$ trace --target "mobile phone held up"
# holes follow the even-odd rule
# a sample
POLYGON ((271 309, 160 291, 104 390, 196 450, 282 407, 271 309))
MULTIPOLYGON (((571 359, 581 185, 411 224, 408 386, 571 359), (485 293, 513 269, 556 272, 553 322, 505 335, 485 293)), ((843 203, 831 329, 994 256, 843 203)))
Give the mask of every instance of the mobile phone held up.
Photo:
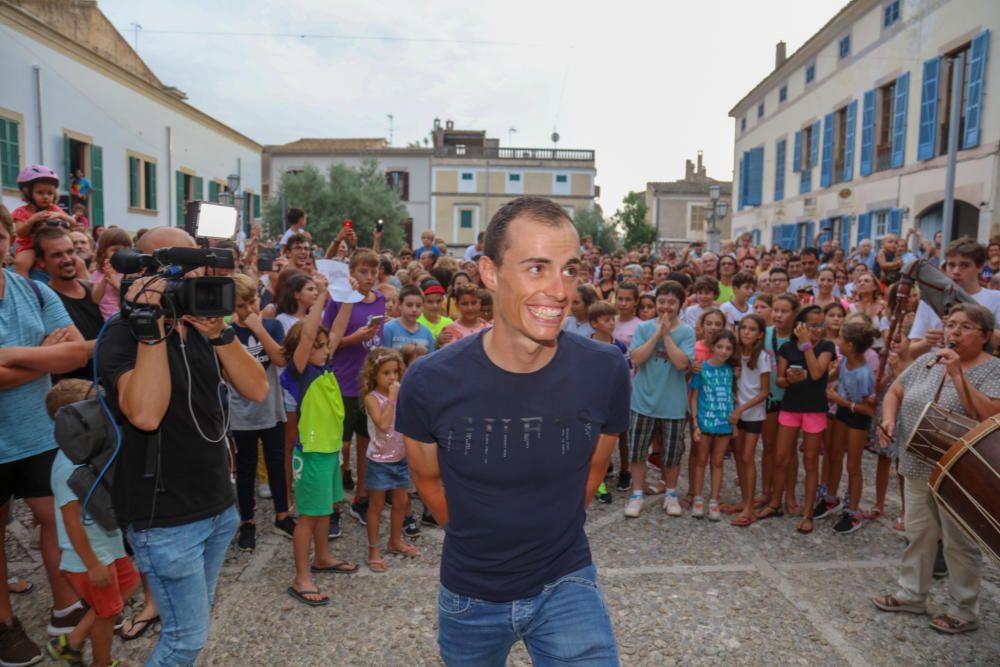
POLYGON ((344 229, 349 231, 353 229, 353 224, 352 220, 348 219, 345 219, 343 223, 343 227, 344 229))
POLYGON ((373 326, 377 328, 382 324, 384 320, 384 316, 379 315, 377 316, 373 316, 368 319, 368 326, 373 326))
POLYGON ((383 228, 384 226, 383 220, 380 219, 376 221, 375 226, 375 231, 379 233, 383 232, 383 228))
POLYGON ((273 265, 275 260, 278 256, 278 250, 274 248, 262 248, 264 247, 258 249, 257 269, 261 272, 268 272, 273 271, 273 265))

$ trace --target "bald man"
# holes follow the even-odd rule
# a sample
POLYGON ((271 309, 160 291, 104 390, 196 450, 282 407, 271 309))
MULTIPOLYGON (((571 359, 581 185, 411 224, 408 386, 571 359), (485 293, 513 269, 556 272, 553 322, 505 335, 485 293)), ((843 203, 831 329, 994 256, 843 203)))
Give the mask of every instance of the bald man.
MULTIPOLYGON (((98 369, 113 410, 123 423, 123 445, 116 465, 113 499, 116 514, 134 551, 139 570, 147 576, 161 617, 162 630, 159 642, 146 665, 193 665, 207 638, 211 601, 227 548, 239 522, 229 475, 224 409, 217 390, 224 378, 247 399, 260 402, 267 397, 268 383, 262 366, 247 352, 221 317, 204 318, 185 315, 174 321, 166 321, 161 312, 157 322, 160 339, 140 343, 132 336, 127 319, 111 321, 98 346, 98 369)), ((179 228, 157 228, 142 236, 138 246, 146 254, 165 247, 197 247, 193 239, 179 228)), ((141 277, 129 288, 125 299, 140 305, 159 308, 164 281, 155 277, 141 277)), ((200 268, 185 277, 193 277, 204 272, 200 268)))

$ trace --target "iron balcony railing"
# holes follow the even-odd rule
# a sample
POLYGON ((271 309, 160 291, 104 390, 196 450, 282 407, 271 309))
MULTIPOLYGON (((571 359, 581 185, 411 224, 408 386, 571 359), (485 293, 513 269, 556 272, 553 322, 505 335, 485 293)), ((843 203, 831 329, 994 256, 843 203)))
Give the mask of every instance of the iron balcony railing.
POLYGON ((489 147, 458 145, 435 147, 434 152, 435 157, 523 160, 585 161, 594 161, 594 150, 543 148, 489 147))

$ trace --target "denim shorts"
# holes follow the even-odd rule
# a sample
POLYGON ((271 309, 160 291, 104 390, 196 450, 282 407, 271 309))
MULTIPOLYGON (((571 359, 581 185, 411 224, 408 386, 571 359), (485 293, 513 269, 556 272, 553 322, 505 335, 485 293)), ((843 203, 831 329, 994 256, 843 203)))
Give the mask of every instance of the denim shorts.
POLYGON ((405 458, 399 461, 388 463, 374 461, 370 459, 366 460, 365 481, 366 488, 371 491, 387 491, 402 488, 410 488, 410 476, 408 463, 405 458))

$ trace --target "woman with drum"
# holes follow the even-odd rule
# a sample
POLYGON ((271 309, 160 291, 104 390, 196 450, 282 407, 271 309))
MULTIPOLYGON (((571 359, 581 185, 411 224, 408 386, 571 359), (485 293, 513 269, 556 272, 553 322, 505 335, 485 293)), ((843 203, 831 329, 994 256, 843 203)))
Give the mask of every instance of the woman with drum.
MULTIPOLYGON (((978 304, 958 304, 951 309, 944 324, 944 348, 923 355, 914 361, 891 386, 884 399, 880 433, 881 447, 886 447, 895 434, 906 443, 918 425, 924 408, 933 401, 942 408, 981 420, 1000 412, 1000 360, 990 355, 987 350, 995 327, 995 318, 990 310, 978 304)), ((933 464, 907 447, 900 452, 899 469, 905 478, 906 533, 909 543, 903 551, 898 592, 873 598, 873 602, 881 611, 926 614, 926 597, 930 587, 938 539, 942 541, 948 569, 948 608, 931 621, 931 628, 954 635, 978 628, 978 600, 981 574, 980 551, 977 545, 938 504, 928 484, 933 464)))

